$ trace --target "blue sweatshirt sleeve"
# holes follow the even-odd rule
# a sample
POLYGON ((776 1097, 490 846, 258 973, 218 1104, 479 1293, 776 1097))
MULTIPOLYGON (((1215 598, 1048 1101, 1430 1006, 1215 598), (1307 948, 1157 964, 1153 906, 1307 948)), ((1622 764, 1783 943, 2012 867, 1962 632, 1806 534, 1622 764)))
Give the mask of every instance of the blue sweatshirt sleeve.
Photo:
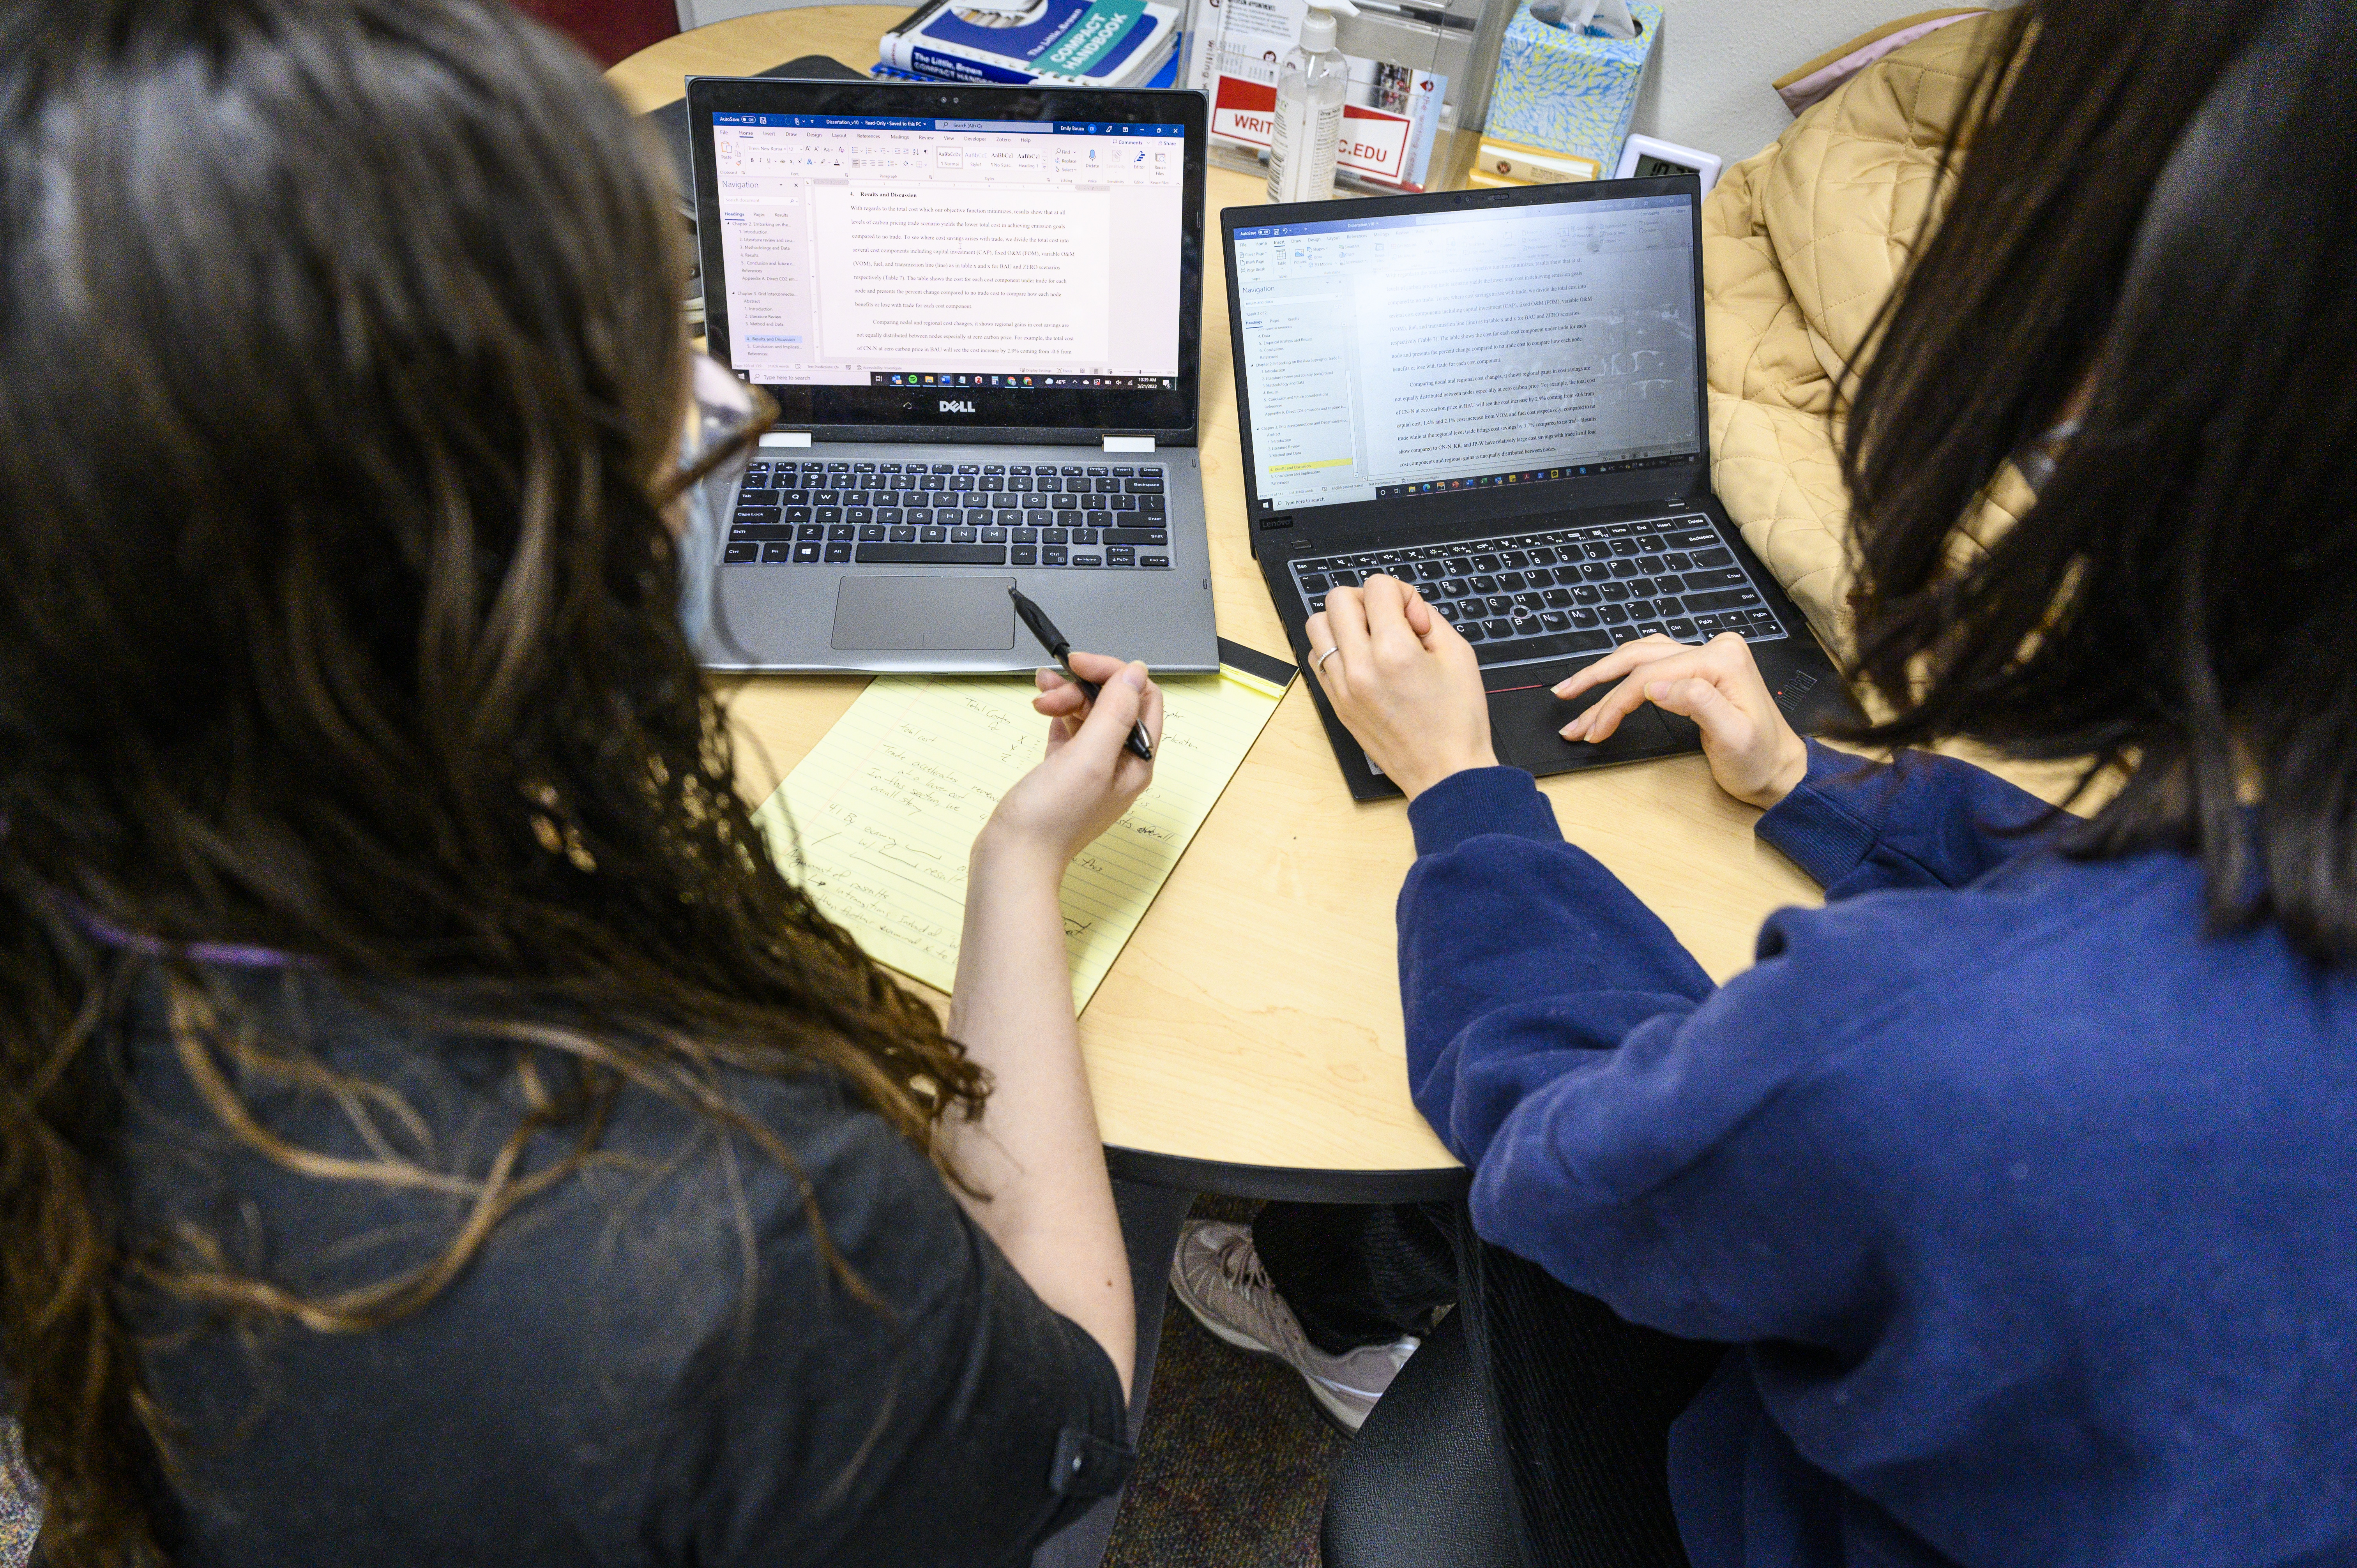
POLYGON ((1730 1342, 1782 1341, 1850 1353, 1865 1348, 1886 1269, 1892 1205, 1922 1198, 1895 1178, 1888 1146, 1914 1133, 1890 1125, 1878 1097, 1857 1091, 1856 1053, 1875 1056, 1891 1009, 1912 1009, 1915 978, 1867 957, 1922 930, 1921 900, 1951 896, 1929 891, 1822 910, 1782 910, 1767 924, 1759 964, 1706 996, 1637 1016, 1628 999, 1574 993, 1501 1007, 1469 1018, 1447 1045, 1460 1098, 1496 1080, 1500 1064, 1534 1059, 1537 1041, 1616 1035, 1609 1048, 1555 1052, 1551 1075, 1529 1075, 1483 1115, 1469 1204, 1477 1231, 1634 1320, 1684 1337, 1730 1342))
POLYGON ((1523 1097, 1598 1052, 1609 1050, 1646 1018, 1685 1014, 1712 991, 1711 981, 1664 925, 1594 858, 1563 841, 1549 803, 1522 769, 1496 768, 1458 773, 1425 792, 1409 808, 1419 853, 1398 904, 1399 952, 1413 1096, 1420 1110, 1458 1158, 1477 1166, 1497 1126, 1523 1097))
MULTIPOLYGON (((1769 921, 1756 968, 1718 990, 1663 923, 1598 861, 1563 841, 1545 800, 1519 769, 1463 772, 1434 787, 1409 808, 1420 854, 1401 893, 1397 921, 1411 1089, 1419 1111, 1475 1176, 1470 1206, 1478 1231, 1632 1317, 1693 1338, 1836 1338, 1871 1244, 1871 1196, 1838 1193, 1849 1173, 1785 1154, 1745 1156, 1745 1146, 1790 1151, 1795 1086, 1809 1081, 1854 1027, 1889 999, 1889 965, 1810 957, 1833 911, 1786 910, 1769 921), (1693 1251, 1695 1233, 1747 1236, 1738 1255, 1693 1251)), ((1877 932, 1900 910, 1862 910, 1877 932)))
POLYGON ((1977 880, 2073 818, 2055 811, 2037 797, 1966 763, 1927 752, 1901 751, 1890 765, 1878 764, 1809 741, 1808 772, 1800 785, 1759 820, 1754 831, 1823 886, 1829 901, 1885 888, 1958 887, 1977 880))

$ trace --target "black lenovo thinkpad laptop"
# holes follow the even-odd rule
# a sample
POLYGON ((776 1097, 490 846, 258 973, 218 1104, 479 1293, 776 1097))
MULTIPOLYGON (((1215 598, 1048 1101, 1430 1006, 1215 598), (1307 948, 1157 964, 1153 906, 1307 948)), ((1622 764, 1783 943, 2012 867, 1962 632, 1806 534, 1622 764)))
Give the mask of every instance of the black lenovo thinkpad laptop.
MULTIPOLYGON (((1223 223, 1247 507, 1255 554, 1298 657, 1308 657, 1303 625, 1330 589, 1381 572, 1415 584, 1475 646, 1483 667, 1499 758, 1543 774, 1697 749, 1692 724, 1646 705, 1601 746, 1564 742, 1555 732, 1590 701, 1559 703, 1549 687, 1618 643, 1656 631, 1695 643, 1729 630, 1746 637, 1777 700, 1803 732, 1855 714, 1846 692, 1796 608, 1743 542, 1708 488, 1697 181, 1683 177, 1226 209, 1223 223)), ((1311 684, 1351 793, 1361 800, 1394 792, 1311 684)))

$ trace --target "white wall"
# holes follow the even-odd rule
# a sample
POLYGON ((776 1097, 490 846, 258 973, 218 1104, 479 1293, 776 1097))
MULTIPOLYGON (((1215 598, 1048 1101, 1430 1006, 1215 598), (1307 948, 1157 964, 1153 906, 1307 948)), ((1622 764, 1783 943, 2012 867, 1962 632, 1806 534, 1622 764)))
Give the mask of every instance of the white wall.
POLYGON ((1757 152, 1779 134, 1792 118, 1770 85, 1770 81, 1883 23, 1939 6, 1943 0, 1662 0, 1666 15, 1634 119, 1636 132, 1716 154, 1730 164, 1757 152))
MULTIPOLYGON (((1771 79, 1880 24, 1941 4, 1941 0, 1663 0, 1666 14, 1633 124, 1638 132, 1717 154, 1730 164, 1757 151, 1780 134, 1792 118, 1769 84, 1771 79)), ((780 0, 677 0, 683 26, 695 26, 759 11, 782 8, 780 0)), ((827 0, 784 0, 784 4, 821 4, 827 0)))

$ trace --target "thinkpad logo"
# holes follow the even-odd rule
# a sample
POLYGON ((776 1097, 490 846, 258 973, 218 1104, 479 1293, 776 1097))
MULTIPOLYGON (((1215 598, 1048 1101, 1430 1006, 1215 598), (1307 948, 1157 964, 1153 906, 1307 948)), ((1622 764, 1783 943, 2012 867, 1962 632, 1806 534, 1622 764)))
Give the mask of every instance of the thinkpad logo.
POLYGON ((939 405, 940 411, 944 413, 955 413, 971 414, 975 412, 974 403, 970 401, 940 400, 939 405))

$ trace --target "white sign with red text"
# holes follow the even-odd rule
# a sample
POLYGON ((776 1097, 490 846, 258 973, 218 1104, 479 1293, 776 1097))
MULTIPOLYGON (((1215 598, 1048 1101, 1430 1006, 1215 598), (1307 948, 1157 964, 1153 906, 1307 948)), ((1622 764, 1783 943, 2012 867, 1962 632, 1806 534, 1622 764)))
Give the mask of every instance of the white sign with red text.
MULTIPOLYGON (((1231 145, 1265 150, 1272 138, 1278 64, 1297 38, 1307 0, 1206 0, 1195 12, 1198 34, 1189 51, 1189 81, 1208 91, 1213 102, 1210 135, 1231 145)), ((1338 156, 1339 170, 1356 178, 1410 192, 1424 188, 1448 80, 1437 74, 1345 53, 1351 71, 1338 156)))
MULTIPOLYGON (((1347 101, 1338 149, 1338 167, 1365 179, 1410 191, 1423 189, 1439 112, 1444 79, 1427 72, 1409 72, 1407 113, 1395 113, 1347 101)), ((1218 79, 1210 129, 1211 136, 1258 148, 1268 147, 1273 132, 1275 94, 1275 86, 1224 74, 1218 79)))

